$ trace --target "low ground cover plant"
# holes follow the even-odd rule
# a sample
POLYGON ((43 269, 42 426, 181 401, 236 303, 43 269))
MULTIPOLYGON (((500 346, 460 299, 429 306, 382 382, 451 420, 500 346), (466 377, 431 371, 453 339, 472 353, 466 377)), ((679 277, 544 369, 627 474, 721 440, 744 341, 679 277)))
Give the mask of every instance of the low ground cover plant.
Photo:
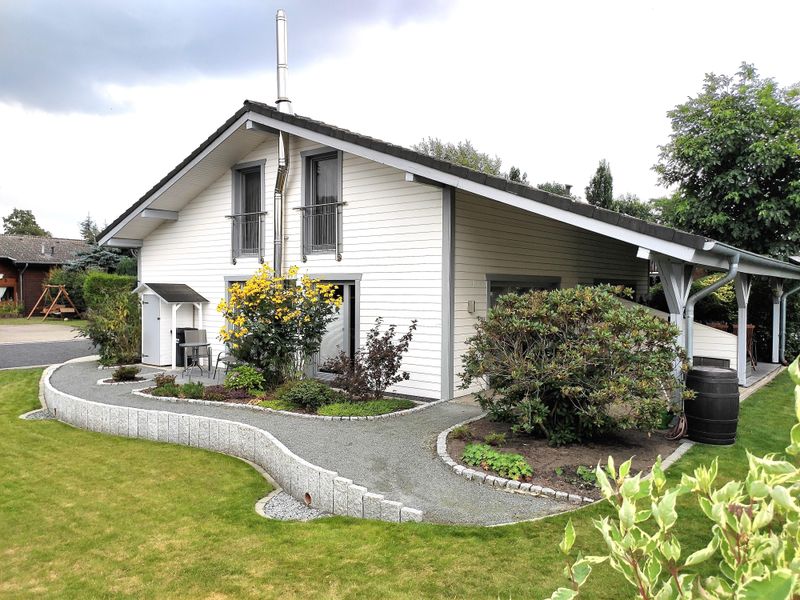
POLYGON ((243 364, 230 369, 226 375, 223 385, 227 390, 262 390, 265 383, 265 378, 261 371, 251 365, 243 364))
POLYGON ((676 340, 678 329, 639 306, 627 307, 618 296, 625 290, 607 285, 503 295, 476 328, 476 334, 469 339, 462 376, 464 388, 477 381, 485 387, 476 397, 493 419, 512 423, 514 431, 544 436, 554 445, 584 441, 619 428, 658 428, 670 394, 682 392, 674 375, 674 365, 683 355, 676 340))
POLYGON ((468 426, 464 425, 460 425, 455 427, 454 427, 450 434, 450 438, 461 440, 467 440, 472 439, 473 435, 471 431, 468 426))
POLYGON ((507 440, 507 437, 505 433, 491 433, 484 436, 484 442, 489 445, 497 447, 505 444, 507 440))
POLYGON ((554 592, 551 599, 567 600, 578 597, 592 570, 593 565, 606 562, 624 577, 636 598, 660 600, 684 598, 792 600, 800 595, 800 557, 797 552, 800 539, 800 468, 796 465, 800 451, 800 369, 797 358, 788 370, 795 384, 795 423, 790 434, 790 445, 785 448, 786 455, 770 454, 760 457, 747 451, 748 470, 745 479, 718 482, 719 459, 682 475, 679 484, 669 487, 659 460, 653 468, 651 477, 644 480, 640 474, 630 476, 630 460, 617 469, 610 458, 606 470, 598 466, 594 473, 604 496, 613 509, 613 515, 593 520, 594 526, 602 534, 606 547, 601 555, 572 558, 570 552, 577 536, 571 520, 567 523, 560 549, 567 559, 565 574, 571 584, 554 592), (679 519, 677 500, 682 496, 693 496, 705 517, 711 522, 710 537, 706 546, 684 557, 677 535, 679 519), (709 576, 700 575, 699 566, 713 559, 718 559, 717 569, 709 576))
POLYGON ((316 412, 318 415, 329 416, 367 416, 385 414, 412 408, 416 406, 414 402, 406 399, 390 398, 383 398, 378 400, 365 401, 361 402, 336 402, 319 407, 316 412))
POLYGON ((113 371, 112 374, 111 379, 116 382, 124 382, 137 380, 137 375, 141 372, 141 368, 134 366, 120 366, 113 371))
POLYGON ((275 394, 275 400, 299 407, 312 413, 324 405, 347 401, 343 393, 335 390, 321 381, 310 379, 305 379, 284 384, 275 394))
POLYGON ((465 447, 462 459, 464 463, 497 473, 501 477, 521 481, 529 479, 534 475, 531 468, 522 456, 518 454, 499 451, 486 444, 471 443, 465 447))
POLYGON ((409 373, 401 370, 403 355, 407 352, 418 322, 413 319, 407 332, 396 339, 396 325, 392 324, 381 334, 382 320, 379 316, 368 333, 365 344, 350 357, 344 350, 326 363, 325 369, 336 374, 333 382, 334 386, 342 389, 351 401, 379 400, 390 386, 409 379, 409 373))

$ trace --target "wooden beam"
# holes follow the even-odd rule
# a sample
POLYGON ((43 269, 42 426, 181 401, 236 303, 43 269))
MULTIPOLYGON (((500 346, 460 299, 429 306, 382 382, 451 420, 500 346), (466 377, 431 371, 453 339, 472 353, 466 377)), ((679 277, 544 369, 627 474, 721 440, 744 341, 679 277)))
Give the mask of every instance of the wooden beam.
POLYGON ((247 120, 245 124, 245 129, 249 131, 256 131, 260 132, 274 134, 276 135, 280 132, 276 129, 268 126, 251 120, 247 120))
POLYGON ((143 244, 142 240, 133 239, 125 238, 111 238, 106 241, 104 245, 111 247, 122 248, 141 248, 143 244))
POLYGON ((175 211, 156 209, 147 208, 142 211, 140 215, 143 218, 157 219, 161 220, 170 221, 177 221, 179 213, 175 211))

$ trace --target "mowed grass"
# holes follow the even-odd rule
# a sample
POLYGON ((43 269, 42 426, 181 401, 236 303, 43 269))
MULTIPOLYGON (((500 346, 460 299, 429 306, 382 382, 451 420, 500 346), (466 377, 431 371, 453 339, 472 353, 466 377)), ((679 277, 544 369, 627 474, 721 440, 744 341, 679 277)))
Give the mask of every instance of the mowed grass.
MULTIPOLYGON (((380 523, 337 517, 304 524, 269 521, 257 516, 252 505, 270 489, 263 479, 243 461, 205 451, 137 440, 128 440, 74 429, 61 423, 21 421, 18 415, 37 406, 38 370, 0 372, 0 597, 127 598, 542 598, 563 583, 557 546, 567 517, 562 515, 535 522, 496 528, 380 523)), ((670 475, 720 456, 720 470, 724 477, 740 476, 745 470, 745 446, 758 453, 783 450, 793 421, 792 387, 786 374, 743 404, 740 442, 733 448, 695 447, 670 475)), ((588 599, 630 598, 631 593, 607 566, 596 569, 583 595, 588 599)), ((571 513, 579 535, 577 547, 587 553, 601 550, 601 541, 590 520, 608 512, 604 506, 593 506, 571 513)), ((679 527, 685 552, 700 547, 709 528, 697 509, 686 502, 679 527)))
POLYGON ((46 324, 50 324, 61 325, 76 328, 76 329, 86 325, 87 321, 80 319, 73 319, 65 320, 62 318, 49 318, 43 321, 41 315, 37 316, 34 315, 30 320, 24 317, 6 318, 0 319, 0 325, 23 325, 46 324))

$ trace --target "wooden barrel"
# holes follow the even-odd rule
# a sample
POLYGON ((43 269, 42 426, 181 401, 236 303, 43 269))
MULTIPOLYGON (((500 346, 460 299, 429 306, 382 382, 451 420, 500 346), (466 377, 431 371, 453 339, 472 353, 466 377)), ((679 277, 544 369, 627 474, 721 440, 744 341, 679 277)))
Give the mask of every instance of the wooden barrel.
POLYGON ((687 375, 686 383, 688 388, 695 391, 696 395, 694 399, 685 401, 684 407, 688 428, 688 436, 692 441, 717 445, 732 445, 735 441, 738 421, 739 401, 738 379, 735 370, 709 366, 699 366, 691 369, 687 375))

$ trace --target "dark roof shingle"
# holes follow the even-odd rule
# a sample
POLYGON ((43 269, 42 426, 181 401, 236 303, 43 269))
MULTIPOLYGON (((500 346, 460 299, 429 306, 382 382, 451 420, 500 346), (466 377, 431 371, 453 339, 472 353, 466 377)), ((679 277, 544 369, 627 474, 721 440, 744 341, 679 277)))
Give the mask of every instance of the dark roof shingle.
POLYGON ((63 264, 72 261, 78 252, 89 249, 89 245, 84 240, 23 235, 0 235, 0 258, 6 258, 17 263, 48 264, 63 264))
POLYGON ((192 288, 185 284, 163 283, 145 283, 144 285, 151 289, 151 290, 165 301, 171 303, 192 302, 204 303, 209 301, 192 288))

